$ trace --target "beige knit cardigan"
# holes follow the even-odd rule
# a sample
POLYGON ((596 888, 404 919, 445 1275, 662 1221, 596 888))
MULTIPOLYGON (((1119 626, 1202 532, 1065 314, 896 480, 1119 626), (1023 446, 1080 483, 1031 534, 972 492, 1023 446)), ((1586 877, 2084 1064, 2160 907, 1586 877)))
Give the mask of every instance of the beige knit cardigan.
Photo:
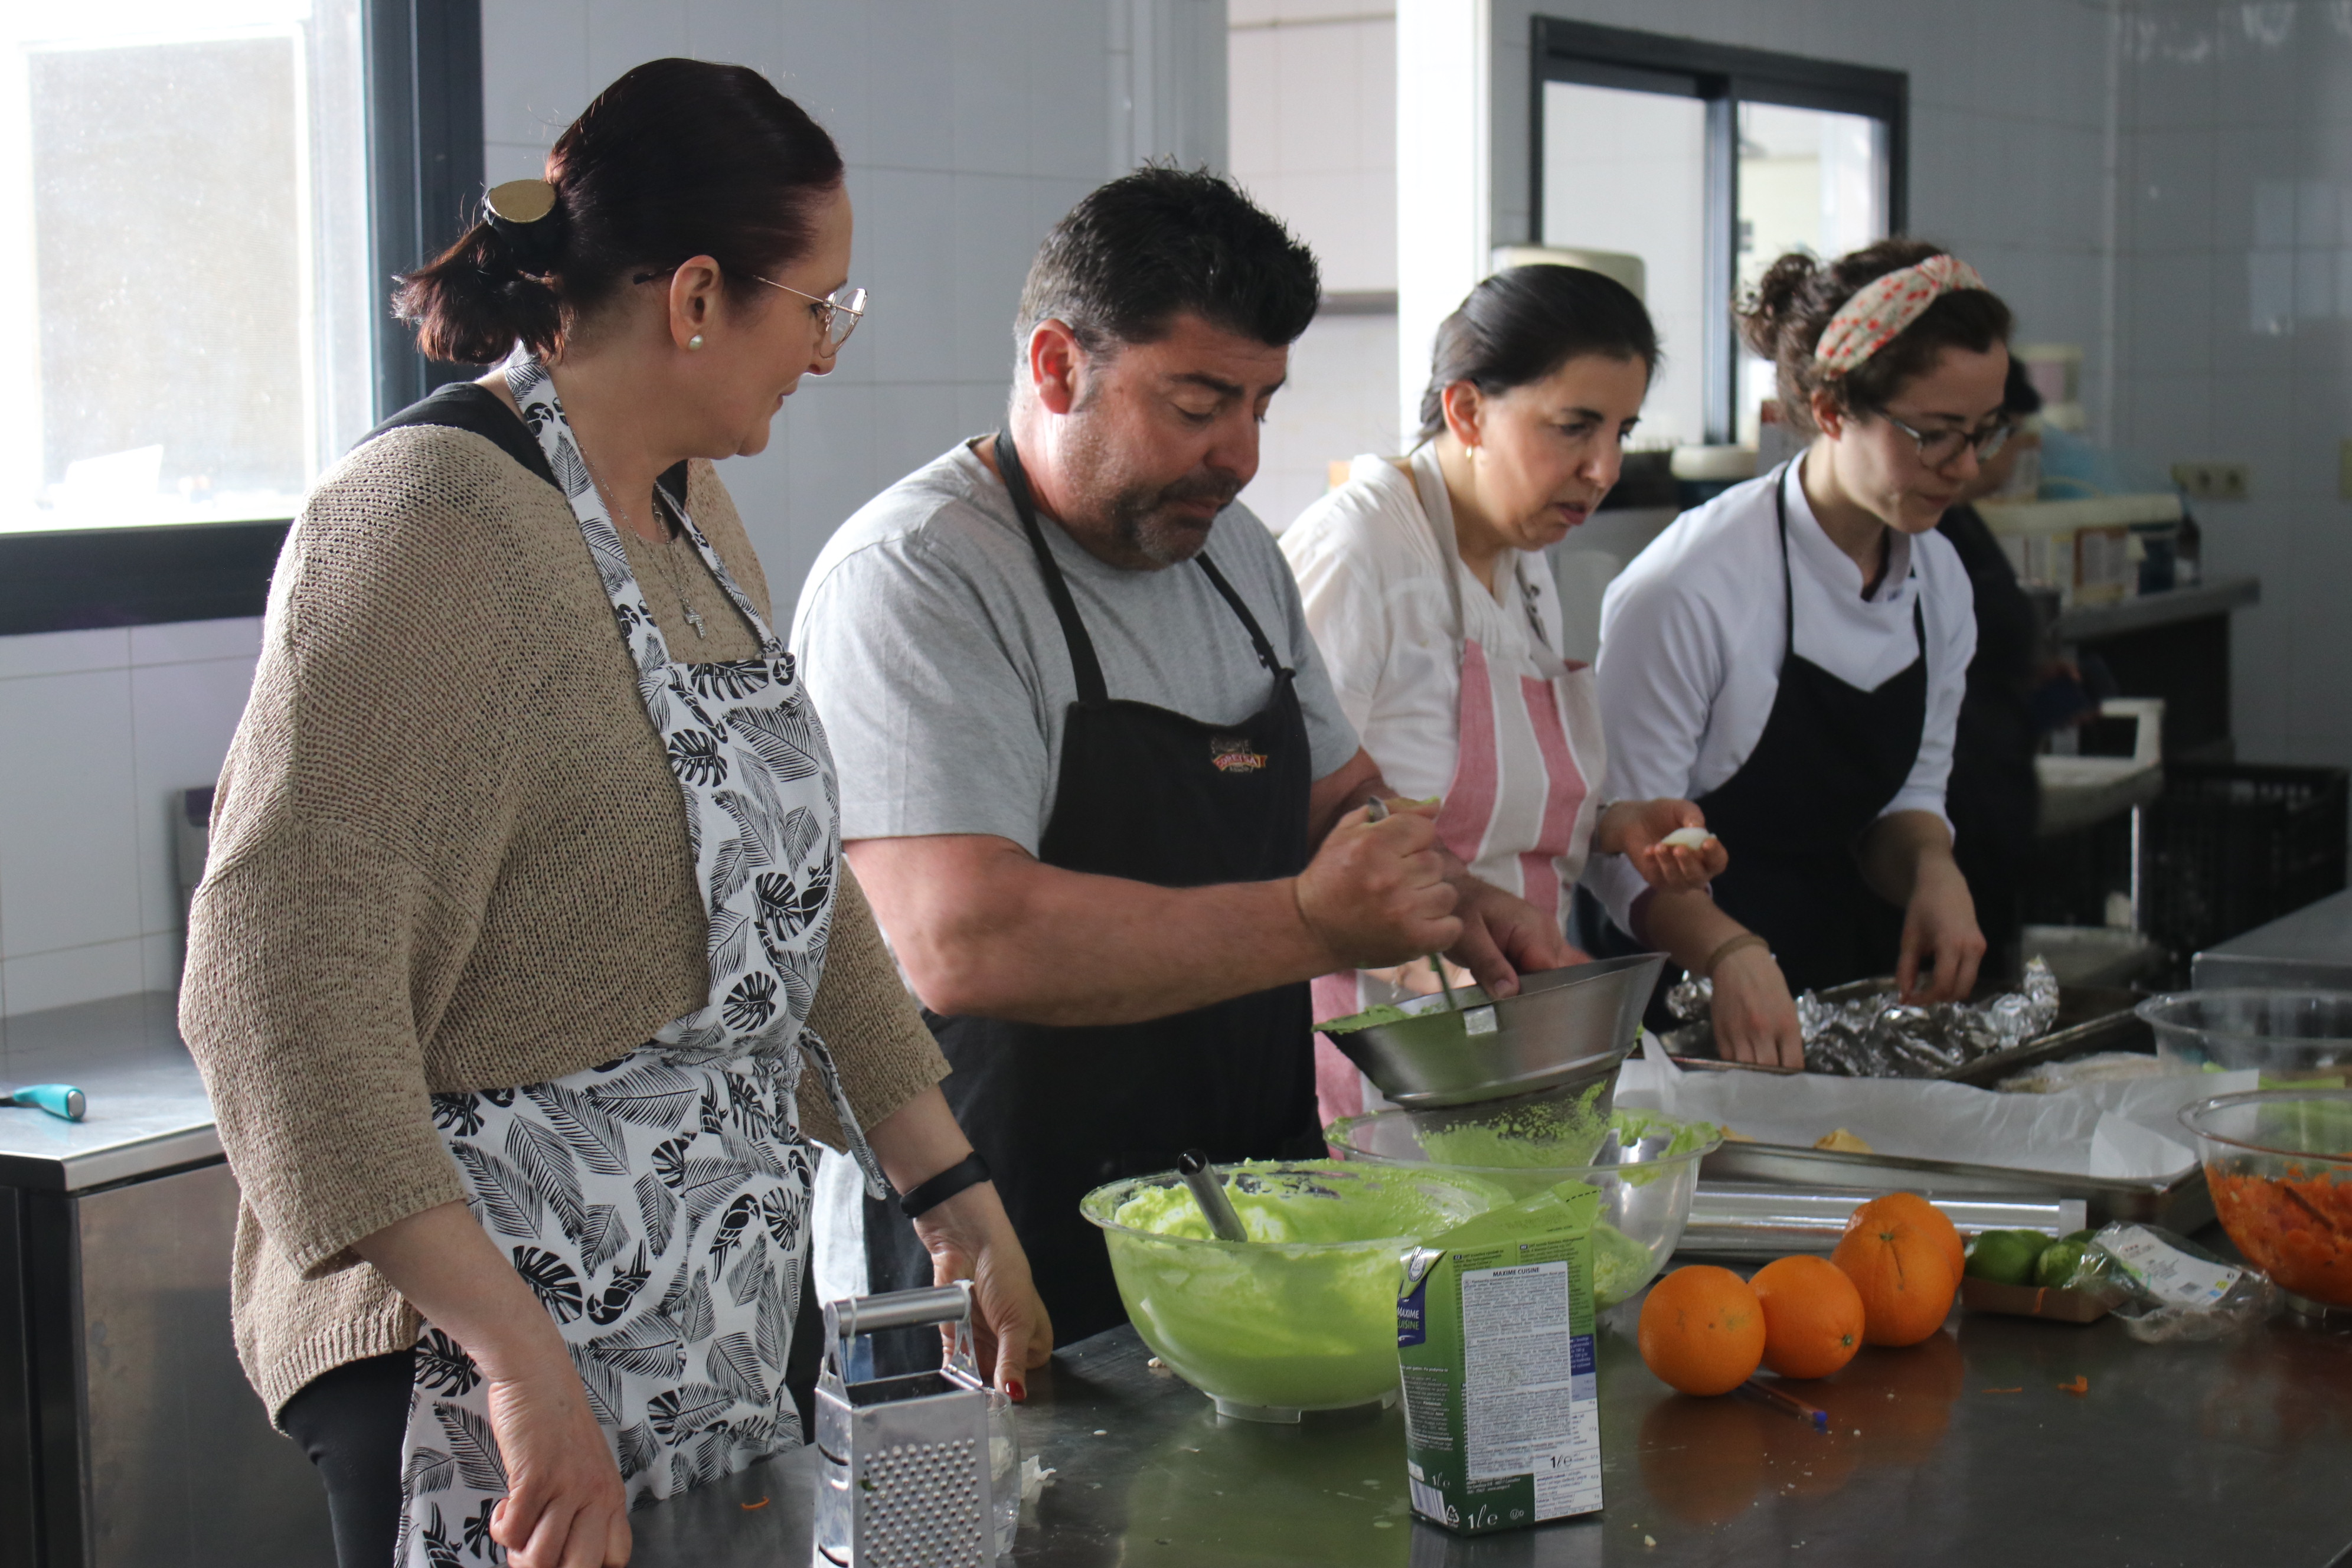
MULTIPOLYGON (((478 435, 431 426, 396 428, 370 440, 323 478, 291 530, 270 593, 257 682, 225 765, 213 818, 211 859, 191 917, 180 1026, 202 1071, 242 1198, 232 1276, 236 1338, 244 1370, 275 1418, 289 1396, 332 1366, 413 1345, 419 1316, 352 1247, 375 1229, 467 1194, 430 1115, 428 1093, 544 1082, 619 1057, 707 1000, 706 916, 696 889, 681 799, 577 524, 562 494, 478 435)), ((944 1076, 948 1068, 898 977, 865 898, 843 862, 827 965, 808 1023, 834 1047, 852 1105, 868 1128, 944 1076)), ((641 586, 674 656, 701 661, 751 657, 755 637, 686 542, 654 546, 625 534, 641 586), (681 596, 705 618, 707 639, 688 629, 681 596)), ((708 462, 691 464, 687 507, 753 604, 766 613, 769 589, 731 502, 708 462)), ((813 1070, 799 1094, 803 1128, 837 1144, 840 1131, 813 1070)))

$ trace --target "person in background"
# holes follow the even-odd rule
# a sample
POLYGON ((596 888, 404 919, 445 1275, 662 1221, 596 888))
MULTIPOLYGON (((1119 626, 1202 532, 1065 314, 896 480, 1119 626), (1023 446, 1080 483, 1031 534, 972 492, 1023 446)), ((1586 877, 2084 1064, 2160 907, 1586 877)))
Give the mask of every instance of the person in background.
MULTIPOLYGON (((1280 539, 1340 703, 1390 784, 1412 795, 1442 797, 1436 821, 1441 842, 1476 874, 1562 922, 1589 854, 1626 856, 1652 886, 1696 889, 1724 868, 1722 845, 1664 845, 1665 835, 1705 824, 1699 809, 1684 800, 1601 802, 1604 742, 1590 667, 1562 660, 1559 598, 1544 552, 1588 518, 1613 484, 1659 356, 1655 331, 1640 300, 1614 280, 1588 269, 1541 264, 1507 269, 1481 281, 1437 330, 1418 444, 1405 458, 1358 456, 1345 482, 1308 507, 1280 539)), ((1428 964, 1338 973, 1315 982, 1316 1016, 1329 1018, 1436 988, 1428 964)), ((1316 1079, 1324 1121, 1365 1110, 1367 1082, 1327 1038, 1318 1037, 1316 1079)))
POLYGON ((1711 980, 1717 1046, 1727 1058, 1801 1067, 1803 1052, 1791 992, 1893 973, 1906 998, 1953 1001, 1970 993, 1985 944, 1943 810, 1955 729, 1976 635, 1968 574, 1936 526, 2007 437, 2008 310, 1968 265, 1916 239, 1888 239, 1826 263, 1800 252, 1773 262, 1739 313, 1748 346, 1775 362, 1781 406, 1811 440, 1802 455, 1680 517, 1612 582, 1604 598, 1597 677, 1615 798, 1689 795, 1727 845, 1732 862, 1709 892, 1649 889, 1627 866, 1596 868, 1618 940, 1709 954, 1696 972, 1711 980))
MULTIPOLYGON (((1992 974, 2013 977, 2020 964, 2021 882, 2035 840, 2040 789, 2032 758, 2039 745, 2032 704, 2037 688, 2058 671, 2042 658, 2042 627, 2007 554, 1972 502, 2003 490, 2020 456, 2037 437, 2023 431, 1980 462, 1978 476, 1961 490, 1961 500, 1937 524, 1937 532, 1953 545, 1971 584, 1977 637, 1957 724, 1945 808, 1953 830, 1953 854, 1974 900, 1992 974)), ((2020 362, 2011 360, 2004 389, 2004 414, 2020 424, 2040 410, 2042 401, 2020 362)))
MULTIPOLYGON (((828 134, 750 68, 669 58, 637 67, 609 87, 554 143, 543 179, 502 184, 454 247, 405 279, 400 306, 436 360, 504 365, 394 416, 320 480, 292 528, 274 578, 258 672, 215 797, 210 864, 194 900, 180 1016, 241 1191, 232 1296, 239 1358, 271 1414, 320 1468, 341 1568, 502 1561, 517 1568, 615 1568, 631 1555, 629 1508, 713 1480, 800 1442, 821 1348, 806 1262, 812 1131, 856 1155, 869 1182, 922 1194, 971 1152, 936 1084, 945 1072, 837 847, 833 759, 793 661, 769 626, 766 583, 712 460, 762 450, 783 397, 834 365, 863 300, 846 283, 853 225, 841 158, 828 134)), ((966 1184, 918 1220, 940 1279, 971 1277, 997 1384, 1014 1394, 1051 1337, 1001 1202, 987 1184, 966 1184)))
MULTIPOLYGON (((1058 1332, 1066 1342, 1126 1321, 1102 1237, 1078 1211, 1088 1190, 1124 1175, 1165 1171, 1193 1146, 1218 1162, 1318 1154, 1307 981, 1333 970, 1448 950, 1498 992, 1568 956, 1557 925, 1442 854, 1429 813, 1411 807, 1371 822, 1366 802, 1392 795, 1333 695, 1274 538, 1234 498, 1257 469, 1259 426, 1318 300, 1313 256, 1222 177, 1155 164, 1099 186, 1053 227, 1034 259, 1013 326, 1017 355, 1005 430, 961 442, 868 502, 826 544, 803 587, 794 630, 841 758, 845 849, 954 1068, 944 1089, 1002 1188, 1058 1332)), ((928 1281, 923 1247, 885 1205, 868 1202, 863 1218, 875 1289, 928 1281)))

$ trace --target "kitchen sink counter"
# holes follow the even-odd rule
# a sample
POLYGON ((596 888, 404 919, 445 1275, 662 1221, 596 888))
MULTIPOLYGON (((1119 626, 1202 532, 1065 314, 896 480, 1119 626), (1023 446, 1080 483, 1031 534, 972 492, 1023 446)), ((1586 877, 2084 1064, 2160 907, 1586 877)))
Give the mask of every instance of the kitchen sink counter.
MULTIPOLYGON (((1812 1396, 1836 1418, 1831 1436, 1738 1397, 1706 1401, 1671 1394, 1638 1362, 1632 1303, 1606 1316, 1599 1349, 1607 1511, 1598 1518, 1470 1539, 1414 1521, 1406 1506, 1401 1414, 1283 1428, 1219 1421, 1204 1398, 1153 1368, 1132 1330, 1119 1329, 1059 1352, 1022 1413, 1023 1446, 1055 1473, 1024 1510, 1013 1562, 1062 1568, 1192 1564, 1494 1565, 1795 1563, 2001 1564, 2003 1568, 2240 1563, 2323 1568, 2352 1549, 2352 1338, 2280 1321, 2223 1345, 2143 1346, 2111 1319, 2084 1327, 1960 1313, 1934 1342, 1905 1351, 1869 1350, 1812 1396)), ((814 1451, 805 1449, 635 1516, 637 1568, 796 1568, 810 1562, 814 1451)))

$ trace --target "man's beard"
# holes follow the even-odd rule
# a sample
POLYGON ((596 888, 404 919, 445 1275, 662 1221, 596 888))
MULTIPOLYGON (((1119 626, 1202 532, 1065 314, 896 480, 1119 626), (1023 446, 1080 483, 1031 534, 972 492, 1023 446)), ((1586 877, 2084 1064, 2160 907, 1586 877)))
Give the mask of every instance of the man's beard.
POLYGON ((1186 562, 1204 549, 1215 519, 1197 520, 1192 512, 1174 510, 1181 504, 1203 500, 1213 501, 1218 514, 1233 502, 1240 488, 1226 479, 1209 475, 1192 475, 1166 486, 1134 485, 1117 491, 1105 507, 1106 519, 1118 541, 1163 568, 1186 562))

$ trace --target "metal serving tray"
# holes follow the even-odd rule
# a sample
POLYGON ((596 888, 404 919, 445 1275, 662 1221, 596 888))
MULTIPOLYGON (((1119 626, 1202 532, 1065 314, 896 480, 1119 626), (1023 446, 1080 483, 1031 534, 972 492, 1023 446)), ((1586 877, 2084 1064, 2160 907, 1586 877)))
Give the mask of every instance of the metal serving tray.
MULTIPOLYGON (((2186 1235, 2211 1224, 2215 1213, 2200 1164, 2166 1182, 2129 1181, 1949 1162, 1817 1150, 1808 1147, 1729 1141, 1701 1163, 1702 1180, 1808 1188, 1838 1186, 1916 1191, 1931 1197, 2003 1199, 2075 1198, 2085 1203, 2091 1226, 2123 1220, 2152 1223, 2186 1235)), ((2014 1072, 2042 1064, 2107 1051, 2154 1052, 2152 1031, 2131 1012, 2135 992, 2079 986, 2062 990, 2057 1029, 2007 1051, 1993 1053, 1937 1077, 1988 1089, 2014 1072)), ((1761 1070, 1714 1058, 1675 1058, 1679 1066, 1696 1070, 1761 1070)), ((1823 994, 1834 997, 1891 988, 1892 981, 1864 981, 1823 994)))

